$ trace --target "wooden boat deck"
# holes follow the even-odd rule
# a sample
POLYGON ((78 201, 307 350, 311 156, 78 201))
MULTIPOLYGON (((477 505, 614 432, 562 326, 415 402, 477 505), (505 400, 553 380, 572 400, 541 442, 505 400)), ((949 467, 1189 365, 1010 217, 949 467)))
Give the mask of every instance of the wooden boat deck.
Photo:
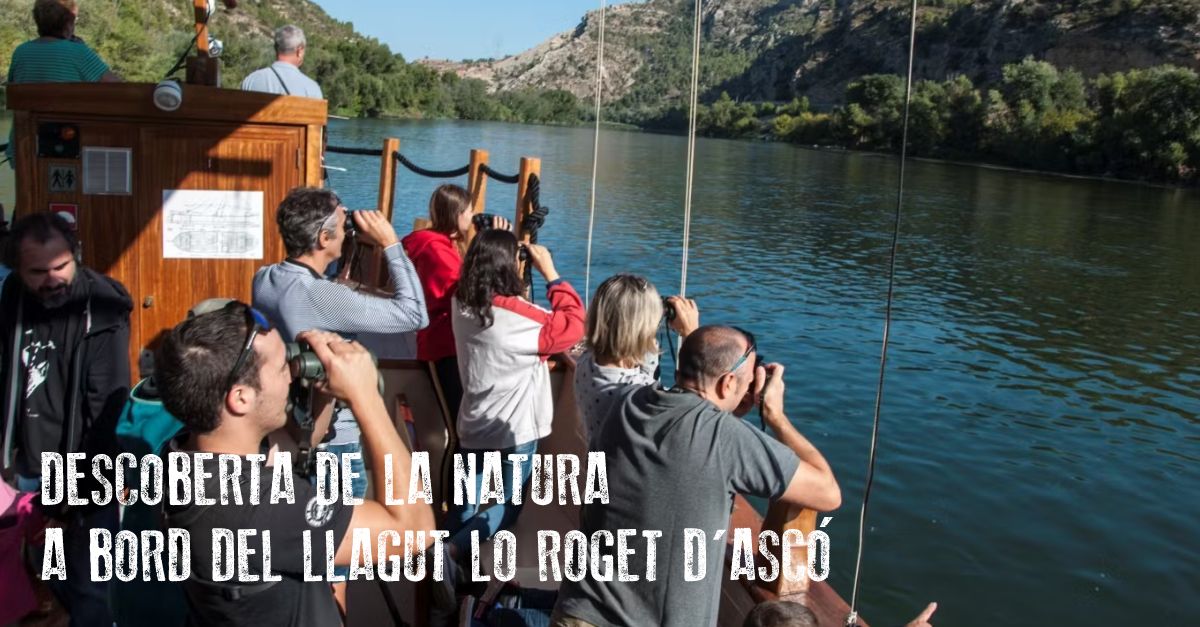
MULTIPOLYGON (((440 475, 448 434, 428 370, 423 363, 409 361, 385 361, 381 364, 385 379, 385 399, 396 411, 397 427, 403 434, 406 430, 398 417, 400 405, 406 404, 411 412, 417 438, 415 450, 429 451, 435 495, 440 494, 445 480, 440 475)), ((572 505, 537 505, 527 501, 515 526, 511 530, 517 538, 517 567, 515 581, 525 588, 554 589, 557 583, 539 581, 536 549, 538 530, 554 530, 562 534, 578 528, 579 507, 572 505)), ((586 460, 586 441, 574 402, 573 381, 573 360, 563 357, 551 363, 555 411, 552 433, 539 445, 539 454, 575 454, 586 460)), ((378 627, 390 621, 390 615, 378 581, 356 581, 350 583, 348 624, 352 626, 378 627)), ((738 627, 756 603, 776 598, 773 592, 752 583, 723 580, 718 624, 723 627, 738 627)), ((812 582, 805 603, 817 615, 820 627, 839 627, 850 609, 833 589, 825 582, 812 582)), ((413 625, 425 625, 427 612, 423 594, 418 594, 418 585, 402 581, 387 585, 404 620, 413 625)), ((730 528, 747 527, 757 534, 764 520, 745 498, 737 497, 731 517, 730 528)), ((491 547, 489 543, 482 547, 481 564, 485 573, 491 570, 491 547)))

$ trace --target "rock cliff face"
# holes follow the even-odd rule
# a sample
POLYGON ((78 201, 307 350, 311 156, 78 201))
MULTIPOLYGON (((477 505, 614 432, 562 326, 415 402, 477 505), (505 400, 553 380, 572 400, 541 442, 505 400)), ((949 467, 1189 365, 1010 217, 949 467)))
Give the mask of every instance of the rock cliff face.
MULTIPOLYGON (((916 77, 940 80, 964 74, 977 84, 999 79, 1002 66, 1031 55, 1088 75, 1168 63, 1200 69, 1200 0, 1082 0, 1059 2, 1032 0, 923 0, 918 12, 916 77)), ((701 83, 709 100, 725 89, 737 99, 780 100, 806 94, 814 103, 836 103, 848 81, 867 73, 904 73, 908 34, 908 1, 892 0, 708 0, 703 6, 701 83)), ((681 101, 690 77, 693 2, 679 0, 652 0, 610 7, 605 17, 604 100, 629 106, 654 106, 681 101)), ((423 61, 465 76, 482 79, 495 91, 528 87, 565 89, 588 101, 593 96, 600 14, 590 11, 573 31, 562 33, 522 53, 494 61, 463 63, 423 61)))

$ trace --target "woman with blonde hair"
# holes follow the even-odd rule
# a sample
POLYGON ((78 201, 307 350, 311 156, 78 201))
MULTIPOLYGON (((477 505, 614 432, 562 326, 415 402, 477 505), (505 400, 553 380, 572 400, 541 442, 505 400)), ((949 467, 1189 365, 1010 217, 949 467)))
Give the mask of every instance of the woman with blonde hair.
MULTIPOLYGON (((601 428, 603 418, 628 387, 658 384, 659 347, 655 335, 664 314, 664 301, 652 283, 640 276, 622 273, 608 278, 597 289, 588 309, 586 338, 587 350, 577 361, 574 382, 576 401, 590 441, 601 428)), ((694 301, 674 296, 665 301, 674 313, 668 324, 683 338, 699 326, 699 316, 694 301)))

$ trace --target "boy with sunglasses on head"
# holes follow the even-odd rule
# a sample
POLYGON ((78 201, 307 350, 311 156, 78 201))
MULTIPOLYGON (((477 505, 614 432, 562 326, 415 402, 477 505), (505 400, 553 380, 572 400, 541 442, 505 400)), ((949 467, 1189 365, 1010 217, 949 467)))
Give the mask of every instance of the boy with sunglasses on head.
MULTIPOLYGON (((333 533, 333 563, 348 566, 353 548, 349 538, 355 528, 370 529, 372 548, 381 532, 429 531, 435 528, 431 507, 425 504, 385 505, 382 492, 359 505, 319 502, 316 488, 300 473, 293 477, 294 497, 290 502, 269 503, 273 472, 251 473, 249 466, 263 455, 269 467, 277 454, 267 450, 267 436, 288 423, 287 406, 291 377, 282 336, 262 313, 236 301, 222 309, 186 320, 171 331, 156 353, 155 374, 164 407, 185 425, 185 430, 171 442, 171 450, 190 454, 213 453, 213 458, 200 462, 209 474, 205 484, 207 495, 221 494, 217 454, 239 455, 241 493, 252 494, 249 483, 257 478, 261 503, 167 506, 168 525, 190 531, 192 575, 185 584, 189 608, 189 624, 318 626, 340 624, 342 619, 328 582, 306 580, 306 571, 322 572, 327 559, 325 533, 333 533), (247 584, 214 582, 211 564, 213 528, 254 529, 257 533, 249 538, 251 573, 260 575, 264 533, 270 531, 271 569, 280 581, 247 584), (303 564, 305 531, 310 532, 312 566, 303 564)), ((383 486, 387 472, 402 486, 410 482, 411 454, 393 427, 377 387, 377 372, 369 352, 356 342, 349 342, 334 333, 307 330, 298 337, 309 344, 323 365, 327 376, 318 389, 346 403, 357 417, 370 459, 372 480, 383 486)), ((321 423, 313 437, 320 438, 321 423)))

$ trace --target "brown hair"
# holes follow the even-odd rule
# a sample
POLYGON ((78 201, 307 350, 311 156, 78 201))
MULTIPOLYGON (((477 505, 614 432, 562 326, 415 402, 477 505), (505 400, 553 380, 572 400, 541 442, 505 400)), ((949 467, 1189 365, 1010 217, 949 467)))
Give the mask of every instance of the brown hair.
POLYGON ((438 187, 431 196, 429 204, 429 213, 433 231, 445 234, 453 234, 458 231, 457 222, 458 217, 462 212, 471 210, 470 198, 466 190, 460 186, 452 184, 445 184, 438 187))
POLYGON ((77 0, 36 0, 33 9, 33 15, 39 36, 48 37, 56 37, 61 35, 69 24, 75 19, 75 14, 78 9, 77 0))

